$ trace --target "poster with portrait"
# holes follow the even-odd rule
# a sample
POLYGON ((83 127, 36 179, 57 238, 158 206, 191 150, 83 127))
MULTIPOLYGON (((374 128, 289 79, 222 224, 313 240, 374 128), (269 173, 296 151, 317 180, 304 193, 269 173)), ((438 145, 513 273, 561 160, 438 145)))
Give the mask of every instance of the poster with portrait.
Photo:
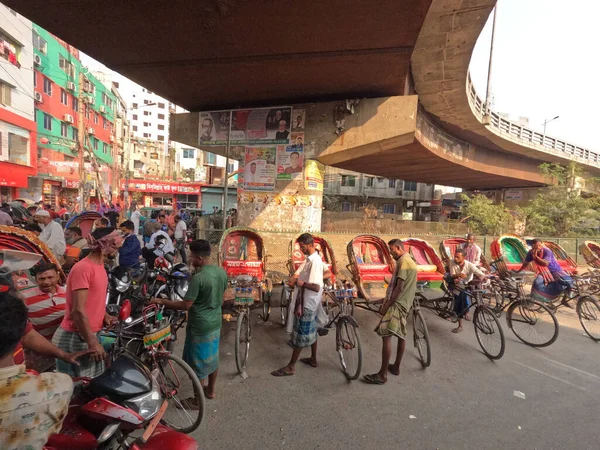
POLYGON ((293 109, 292 114, 292 131, 299 132, 303 132, 305 129, 305 125, 306 111, 303 109, 293 109))
POLYGON ((304 157, 303 145, 279 145, 277 148, 277 180, 288 180, 302 176, 304 157))
POLYGON ((211 146, 222 146, 227 145, 227 134, 229 130, 229 120, 230 112, 232 117, 230 145, 237 146, 273 144, 286 144, 290 143, 292 124, 292 107, 262 108, 212 112, 200 112, 199 144, 204 147, 211 146))
POLYGON ((215 112, 200 112, 199 125, 199 146, 222 146, 227 145, 227 137, 229 130, 229 123, 230 111, 219 111, 215 112))
POLYGON ((305 188, 308 190, 323 191, 324 178, 325 166, 316 160, 309 159, 305 161, 305 188))
POLYGON ((245 161, 243 186, 244 190, 253 191, 273 191, 275 183, 276 171, 276 146, 247 146, 245 150, 245 161))

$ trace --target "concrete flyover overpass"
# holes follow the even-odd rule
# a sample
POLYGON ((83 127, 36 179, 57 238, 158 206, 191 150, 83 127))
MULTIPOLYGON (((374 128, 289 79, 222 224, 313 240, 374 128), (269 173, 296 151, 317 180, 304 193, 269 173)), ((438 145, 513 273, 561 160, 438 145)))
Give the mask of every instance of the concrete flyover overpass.
MULTIPOLYGON (((474 45, 496 0, 338 0, 280 3, 264 1, 207 0, 202 2, 149 0, 87 2, 83 8, 75 0, 4 0, 4 3, 111 68, 192 112, 277 105, 288 105, 307 109, 305 144, 312 146, 316 158, 326 164, 386 177, 451 185, 471 189, 540 186, 546 183, 536 169, 543 160, 562 162, 576 160, 595 173, 600 172, 600 158, 598 154, 535 132, 486 111, 469 81, 468 67, 474 45), (354 106, 345 100, 361 98, 354 106)), ((173 115, 171 122, 170 139, 198 147, 199 113, 173 115)), ((224 155, 226 149, 210 147, 210 151, 224 155)))

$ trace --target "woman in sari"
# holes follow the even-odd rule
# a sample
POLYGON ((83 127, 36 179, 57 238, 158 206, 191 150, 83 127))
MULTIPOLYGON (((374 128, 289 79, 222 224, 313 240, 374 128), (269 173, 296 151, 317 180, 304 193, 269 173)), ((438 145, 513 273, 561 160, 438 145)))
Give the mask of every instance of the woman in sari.
POLYGON ((572 285, 572 279, 562 268, 556 260, 552 251, 546 247, 540 239, 534 239, 532 242, 532 248, 527 254, 521 267, 517 272, 523 271, 531 262, 535 270, 536 277, 532 285, 531 296, 533 300, 544 302, 552 302, 566 290, 570 289, 572 285))

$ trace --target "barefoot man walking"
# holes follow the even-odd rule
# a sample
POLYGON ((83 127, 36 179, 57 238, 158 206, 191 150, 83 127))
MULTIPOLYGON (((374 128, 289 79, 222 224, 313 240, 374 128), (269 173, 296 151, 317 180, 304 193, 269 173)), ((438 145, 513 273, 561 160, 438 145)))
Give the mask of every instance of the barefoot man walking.
POLYGON ((383 317, 375 330, 382 339, 382 364, 379 372, 363 376, 363 381, 369 384, 386 384, 388 371, 395 375, 399 375, 400 365, 406 344, 405 339, 408 313, 411 309, 416 291, 417 273, 417 266, 409 254, 405 252, 403 243, 398 239, 392 239, 388 244, 391 254, 396 260, 395 272, 387 290, 385 299, 380 311, 383 317), (390 364, 392 349, 392 339, 393 335, 398 338, 396 359, 394 363, 390 364))

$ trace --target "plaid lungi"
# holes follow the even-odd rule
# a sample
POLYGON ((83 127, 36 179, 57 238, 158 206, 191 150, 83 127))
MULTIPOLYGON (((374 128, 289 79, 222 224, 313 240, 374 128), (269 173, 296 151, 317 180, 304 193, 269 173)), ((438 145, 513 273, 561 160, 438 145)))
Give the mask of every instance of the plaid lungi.
POLYGON ((311 311, 304 307, 302 316, 300 317, 294 316, 293 327, 291 338, 292 345, 297 348, 303 348, 311 346, 317 339, 317 331, 316 312, 311 311))
POLYGON ((219 366, 219 356, 220 328, 211 332, 204 334, 196 334, 192 332, 191 327, 186 327, 186 338, 183 351, 183 359, 194 371, 200 380, 204 379, 217 370, 219 366))
MULTIPOLYGON (((79 366, 70 364, 56 358, 56 368, 57 372, 68 374, 72 377, 84 377, 95 378, 105 371, 105 361, 95 361, 88 355, 78 358, 79 366)), ((61 326, 56 331, 51 342, 56 346, 67 353, 79 352, 88 349, 88 345, 78 333, 64 330, 61 326)), ((99 333, 95 336, 100 339, 99 333)))
POLYGON ((408 311, 400 304, 396 302, 390 306, 385 315, 383 316, 375 330, 381 337, 391 336, 394 335, 402 339, 405 339, 407 332, 407 321, 408 311))

